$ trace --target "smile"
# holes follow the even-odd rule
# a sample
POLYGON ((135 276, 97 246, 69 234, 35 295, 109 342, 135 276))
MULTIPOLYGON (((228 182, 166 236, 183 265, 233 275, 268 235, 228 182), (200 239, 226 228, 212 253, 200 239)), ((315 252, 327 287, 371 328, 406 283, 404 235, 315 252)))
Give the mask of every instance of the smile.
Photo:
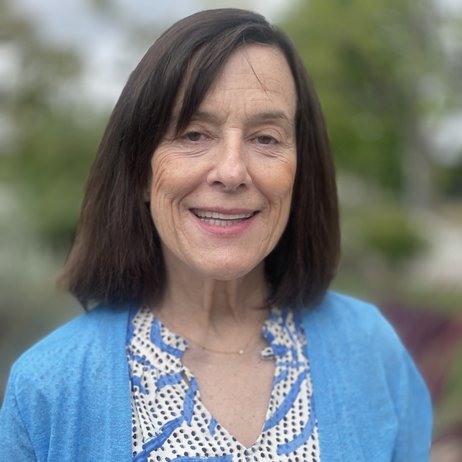
POLYGON ((215 226, 228 227, 236 225, 254 216, 258 212, 236 213, 226 213, 211 211, 207 211, 196 209, 192 209, 191 212, 203 222, 209 225, 215 226))

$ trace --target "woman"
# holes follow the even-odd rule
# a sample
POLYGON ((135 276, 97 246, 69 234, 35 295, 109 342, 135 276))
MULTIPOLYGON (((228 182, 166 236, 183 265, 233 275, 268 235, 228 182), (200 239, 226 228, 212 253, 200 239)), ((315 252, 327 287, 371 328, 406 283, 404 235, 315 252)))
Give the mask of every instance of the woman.
POLYGON ((88 181, 78 233, 61 278, 89 312, 61 328, 27 352, 13 367, 0 419, 2 460, 213 461, 425 461, 428 455, 431 411, 427 391, 411 360, 388 325, 373 307, 326 290, 336 270, 339 253, 338 215, 334 171, 322 115, 314 90, 299 57, 286 37, 258 15, 240 10, 227 9, 201 12, 176 23, 156 41, 133 72, 113 112, 88 181))

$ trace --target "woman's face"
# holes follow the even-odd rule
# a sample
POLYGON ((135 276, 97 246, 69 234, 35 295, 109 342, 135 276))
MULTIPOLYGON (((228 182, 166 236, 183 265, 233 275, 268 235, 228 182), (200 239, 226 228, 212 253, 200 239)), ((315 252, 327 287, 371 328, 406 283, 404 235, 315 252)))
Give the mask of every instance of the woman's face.
POLYGON ((147 194, 153 220, 162 242, 165 261, 169 269, 190 271, 219 280, 230 280, 242 277, 257 267, 274 248, 281 236, 288 220, 296 166, 295 118, 296 96, 294 80, 283 54, 276 48, 259 45, 250 45, 237 50, 230 58, 212 86, 189 124, 177 137, 174 133, 175 116, 171 128, 155 151, 151 161, 152 179, 147 194))

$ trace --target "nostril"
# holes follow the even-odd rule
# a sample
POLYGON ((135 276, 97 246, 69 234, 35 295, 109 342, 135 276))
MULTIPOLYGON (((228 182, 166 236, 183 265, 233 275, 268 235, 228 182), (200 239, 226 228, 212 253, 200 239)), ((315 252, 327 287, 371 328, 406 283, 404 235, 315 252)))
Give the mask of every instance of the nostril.
POLYGON ((210 184, 219 184, 228 189, 235 189, 246 186, 252 181, 247 166, 244 161, 235 159, 233 160, 229 160, 225 162, 218 162, 210 172, 208 179, 210 184))

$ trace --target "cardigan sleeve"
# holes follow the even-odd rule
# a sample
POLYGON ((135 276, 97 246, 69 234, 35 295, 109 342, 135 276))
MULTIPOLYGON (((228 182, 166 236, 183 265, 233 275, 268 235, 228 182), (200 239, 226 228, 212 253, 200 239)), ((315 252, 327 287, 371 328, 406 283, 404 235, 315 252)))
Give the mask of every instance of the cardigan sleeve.
POLYGON ((37 461, 29 435, 28 431, 21 415, 17 400, 18 400, 16 385, 17 377, 13 368, 6 391, 3 404, 0 410, 0 460, 9 461, 37 461))
POLYGON ((80 316, 59 328, 36 344, 18 358, 13 367, 0 413, 0 461, 72 462, 78 460, 118 461, 123 462, 131 460, 131 415, 129 379, 125 348, 125 340, 129 311, 102 306, 80 316))
POLYGON ((307 352, 311 367, 314 399, 319 431, 321 457, 330 462, 428 462, 431 437, 432 413, 430 398, 427 388, 415 365, 393 329, 375 307, 355 299, 334 293, 328 293, 322 303, 304 316, 304 327, 307 338, 307 352))
POLYGON ((422 461, 427 461, 429 456, 431 440, 432 420, 432 408, 428 391, 426 386, 416 367, 404 347, 400 363, 396 364, 397 368, 395 383, 394 398, 396 405, 396 413, 398 417, 399 425, 393 456, 393 462, 398 462, 411 460, 422 461))
MULTIPOLYGON (((379 311, 371 307, 373 320, 369 335, 369 344, 368 351, 374 350, 372 357, 377 369, 382 372, 378 375, 385 384, 383 388, 382 395, 388 394, 394 407, 394 414, 396 421, 396 435, 392 455, 392 462, 402 462, 406 461, 427 462, 429 458, 432 430, 432 404, 427 387, 416 365, 391 325, 382 316, 379 311)), ((379 388, 376 382, 375 387, 379 388)))

